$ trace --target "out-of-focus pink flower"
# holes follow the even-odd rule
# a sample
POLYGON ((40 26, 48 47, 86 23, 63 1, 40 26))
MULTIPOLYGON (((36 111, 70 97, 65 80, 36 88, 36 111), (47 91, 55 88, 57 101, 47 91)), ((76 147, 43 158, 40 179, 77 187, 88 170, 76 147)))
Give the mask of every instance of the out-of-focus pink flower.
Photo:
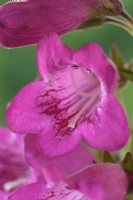
POLYGON ((66 181, 69 185, 71 188, 79 190, 81 192, 92 200, 123 200, 126 193, 128 187, 128 183, 126 175, 120 165, 116 164, 103 163, 99 164, 91 165, 88 167, 85 168, 87 169, 82 170, 76 174, 73 175, 66 180, 66 181))
POLYGON ((38 135, 36 134, 30 134, 32 135, 27 135, 25 138, 25 156, 28 163, 34 170, 39 180, 45 179, 48 183, 55 181, 56 182, 64 179, 91 164, 92 164, 95 159, 94 155, 91 153, 89 149, 84 146, 79 144, 75 149, 64 155, 57 157, 59 156, 53 157, 49 157, 44 154, 38 150, 37 145, 37 139, 38 135))
POLYGON ((91 153, 89 149, 84 146, 79 144, 75 149, 65 154, 65 155, 53 157, 49 157, 44 154, 38 150, 37 145, 37 139, 38 135, 36 134, 30 134, 32 135, 27 135, 25 138, 25 156, 28 163, 34 170, 38 177, 44 177, 48 181, 46 182, 62 180, 67 177, 78 171, 79 171, 85 167, 90 164, 92 164, 95 159, 94 155, 91 153))
POLYGON ((97 164, 88 167, 79 172, 78 172, 67 179, 66 182, 60 182, 52 185, 45 184, 42 182, 24 186, 15 191, 8 199, 9 200, 34 200, 32 199, 41 200, 47 200, 45 199, 54 200, 89 200, 123 200, 126 193, 127 187, 127 181, 126 176, 120 166, 115 164, 97 164))
POLYGON ((0 7, 0 44, 7 47, 16 47, 36 43, 45 35, 49 33, 54 32, 61 35, 70 31, 76 28, 86 21, 94 17, 104 15, 119 15, 122 10, 122 6, 120 1, 118 0, 70 0, 26 0, 26 2, 11 2, 4 5, 0 7))
POLYGON ((29 84, 18 93, 12 101, 6 112, 6 120, 11 129, 17 133, 22 133, 27 134, 34 133, 38 133, 38 146, 44 153, 50 156, 60 155, 70 151, 76 147, 82 139, 83 140, 92 147, 109 151, 117 150, 123 147, 127 143, 129 136, 128 123, 123 108, 117 100, 112 94, 116 89, 118 81, 118 75, 114 65, 105 54, 99 45, 95 43, 90 43, 75 51, 72 50, 61 42, 59 38, 56 34, 51 34, 51 36, 46 39, 42 39, 37 50, 37 61, 40 74, 42 79, 29 84))
POLYGON ((16 134, 15 134, 11 132, 7 129, 2 127, 0 127, 0 198, 1 200, 5 200, 9 192, 15 189, 19 186, 25 183, 30 179, 31 173, 29 168, 24 158, 24 156, 22 152, 22 150, 16 138, 16 134))
POLYGON ((66 184, 62 182, 62 183, 50 186, 43 183, 37 183, 24 186, 15 191, 8 199, 9 200, 34 200, 32 199, 41 200, 47 200, 45 199, 52 200, 88 200, 88 198, 86 197, 81 193, 75 190, 73 190, 66 185, 66 184))

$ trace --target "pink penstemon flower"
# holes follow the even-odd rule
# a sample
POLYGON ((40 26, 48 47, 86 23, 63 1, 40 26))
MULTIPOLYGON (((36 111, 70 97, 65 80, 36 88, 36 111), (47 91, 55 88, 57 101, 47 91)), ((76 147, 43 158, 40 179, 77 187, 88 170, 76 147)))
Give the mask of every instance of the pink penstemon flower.
POLYGON ((11 193, 8 197, 8 200, 44 200, 48 199, 53 200, 59 199, 64 200, 107 200, 122 200, 124 197, 128 186, 127 177, 122 169, 119 164, 112 164, 106 163, 94 164, 93 161, 95 158, 93 154, 84 146, 80 145, 72 151, 62 156, 56 157, 51 158, 39 152, 36 141, 37 141, 37 135, 35 134, 25 136, 25 153, 26 159, 31 167, 32 167, 36 177, 36 182, 29 184, 27 183, 11 193))
POLYGON ((26 2, 11 2, 4 5, 0 7, 0 44, 7 47, 15 47, 37 43, 43 36, 48 34, 52 32, 62 35, 70 31, 75 29, 81 25, 88 20, 93 18, 97 16, 112 15, 119 15, 122 11, 122 3, 118 0, 105 0, 107 1, 99 0, 41 0, 26 0, 26 2))
POLYGON ((123 147, 128 142, 129 135, 127 119, 121 105, 113 95, 118 83, 119 77, 114 65, 105 54, 99 45, 95 43, 90 43, 75 51, 72 50, 61 42, 59 38, 56 34, 52 34, 47 39, 45 38, 40 41, 37 50, 37 61, 41 79, 25 86, 16 96, 12 101, 6 113, 6 119, 8 124, 15 132, 24 134, 37 133, 38 135, 37 144, 41 150, 41 151, 50 156, 60 155, 70 151, 76 147, 79 143, 82 140, 90 146, 99 149, 111 151, 117 150, 123 147))
POLYGON ((36 198, 44 200, 48 198, 52 200, 58 199, 67 200, 76 200, 80 199, 85 200, 113 200, 122 200, 124 197, 128 186, 127 177, 122 169, 119 164, 113 164, 105 163, 107 164, 100 163, 94 164, 95 157, 90 151, 89 149, 84 146, 80 145, 72 151, 64 155, 57 157, 51 158, 45 155, 38 151, 37 144, 37 135, 35 134, 25 136, 25 151, 26 159, 30 166, 34 169, 35 173, 40 175, 36 183, 31 185, 26 185, 11 195, 11 200, 14 200, 18 198, 21 200, 21 198, 28 199, 29 196, 32 199, 36 198))
POLYGON ((12 194, 10 198, 8 199, 13 198, 20 199, 27 199, 29 198, 33 200, 34 199, 45 199, 49 198, 56 199, 64 199, 79 198, 83 197, 83 199, 87 199, 83 194, 75 190, 70 189, 65 181, 66 178, 86 167, 88 164, 92 164, 94 159, 94 155, 91 153, 89 149, 81 145, 79 145, 72 151, 61 156, 52 158, 47 156, 43 154, 38 150, 37 143, 37 134, 26 135, 24 142, 25 150, 25 156, 28 163, 32 168, 37 178, 37 182, 35 183, 30 185, 26 185, 16 192, 12 194), (25 188, 27 190, 24 192, 25 188), (23 195, 22 193, 23 190, 23 195))
POLYGON ((120 166, 116 164, 94 164, 96 165, 91 165, 74 174, 66 179, 66 180, 50 184, 42 182, 37 182, 33 184, 23 186, 18 189, 10 196, 9 196, 8 200, 34 200, 32 199, 41 200, 47 200, 45 199, 54 200, 89 200, 123 200, 126 193, 127 187, 128 185, 126 176, 120 166))
POLYGON ((37 172, 36 176, 37 176, 39 180, 41 177, 45 176, 45 179, 49 182, 57 181, 62 180, 67 177, 70 176, 81 169, 82 169, 88 165, 93 163, 95 159, 95 157, 89 149, 84 146, 80 144, 75 148, 71 151, 63 155, 54 157, 50 157, 46 155, 40 151, 37 144, 38 134, 28 134, 30 135, 26 135, 24 141, 25 145, 24 146, 25 158, 30 167, 31 166, 35 173, 37 172))
POLYGON ((87 200, 87 198, 81 193, 68 187, 67 183, 65 183, 65 179, 78 171, 82 169, 89 164, 92 164, 94 159, 94 155, 90 152, 90 150, 85 147, 81 145, 80 145, 72 151, 62 156, 56 157, 51 158, 42 153, 38 150, 36 141, 37 139, 37 134, 33 134, 31 135, 27 135, 25 138, 24 146, 26 159, 28 163, 33 169, 34 172, 37 178, 37 182, 33 184, 27 185, 26 185, 19 190, 15 192, 13 192, 9 198, 18 199, 22 200, 23 199, 41 199, 45 199, 49 198, 54 199, 68 199, 70 200, 74 198, 82 199, 87 200))

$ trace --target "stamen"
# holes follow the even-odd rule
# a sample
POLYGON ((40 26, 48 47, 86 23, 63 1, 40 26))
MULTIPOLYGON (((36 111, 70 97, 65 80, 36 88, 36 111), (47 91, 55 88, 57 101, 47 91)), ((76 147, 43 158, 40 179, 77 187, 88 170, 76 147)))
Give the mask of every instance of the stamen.
POLYGON ((29 179, 25 178, 23 178, 13 181, 5 183, 4 186, 5 191, 8 192, 12 190, 25 183, 27 183, 25 182, 29 179))
MULTIPOLYGON (((68 125, 69 128, 75 128, 77 122, 79 118, 86 110, 91 104, 92 106, 92 104, 98 96, 97 94, 97 96, 93 96, 93 97, 89 102, 85 104, 82 108, 71 120, 68 125)), ((91 113, 91 110, 90 111, 91 113)))
POLYGON ((90 71, 86 69, 80 68, 80 69, 85 77, 86 78, 89 80, 90 83, 90 78, 89 74, 91 74, 91 71, 90 71))

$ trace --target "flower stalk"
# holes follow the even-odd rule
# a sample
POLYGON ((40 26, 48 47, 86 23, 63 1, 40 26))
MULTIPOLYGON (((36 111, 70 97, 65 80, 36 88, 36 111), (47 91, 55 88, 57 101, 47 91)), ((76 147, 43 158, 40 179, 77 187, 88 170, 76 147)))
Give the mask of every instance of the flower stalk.
POLYGON ((132 26, 121 20, 117 18, 113 17, 105 17, 105 22, 113 24, 123 28, 132 36, 133 36, 133 24, 132 26))
POLYGON ((110 16, 100 16, 102 17, 97 17, 87 21, 78 27, 77 30, 80 29, 86 29, 92 27, 100 26, 105 24, 106 23, 110 23, 125 29, 132 37, 133 35, 133 20, 131 17, 130 19, 130 23, 126 23, 126 22, 118 18, 110 16))
POLYGON ((128 15, 130 14, 128 13, 124 10, 121 14, 121 15, 125 21, 126 21, 130 24, 131 24, 132 27, 133 25, 133 20, 132 16, 128 15))

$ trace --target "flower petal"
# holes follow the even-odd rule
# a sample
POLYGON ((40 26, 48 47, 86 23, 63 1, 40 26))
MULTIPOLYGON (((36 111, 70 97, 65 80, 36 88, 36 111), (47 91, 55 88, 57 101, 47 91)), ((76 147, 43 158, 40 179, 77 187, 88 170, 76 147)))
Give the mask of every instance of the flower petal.
POLYGON ((9 196, 8 193, 7 193, 0 191, 0 196, 1 200, 7 200, 8 196, 9 196))
POLYGON ((91 123, 89 124, 85 123, 82 127, 82 130, 83 136, 85 140, 90 146, 95 148, 109 151, 113 151, 118 150, 125 146, 127 143, 129 138, 129 134, 128 123, 125 113, 122 107, 118 101, 111 95, 107 95, 103 100, 98 108, 90 117, 91 123))
POLYGON ((87 199, 84 195, 77 191, 71 189, 66 185, 63 183, 62 183, 50 188, 50 187, 41 183, 37 183, 35 184, 27 185, 20 188, 13 193, 8 199, 9 200, 35 200, 47 200, 45 199, 52 200, 75 200, 87 200, 87 199))
POLYGON ((110 60, 105 54, 100 46, 96 43, 92 43, 88 44, 83 47, 82 47, 75 52, 73 56, 73 60, 75 63, 75 64, 79 66, 87 69, 94 73, 96 76, 100 81, 102 88, 102 92, 104 93, 109 92, 113 92, 115 88, 116 89, 118 82, 119 77, 115 67, 113 63, 110 60))
POLYGON ((15 191, 12 195, 8 197, 8 200, 33 200, 33 199, 40 200, 40 197, 43 200, 43 196, 46 191, 46 188, 44 184, 40 183, 33 183, 35 184, 31 184, 21 187, 15 191))
POLYGON ((43 36, 48 34, 52 32, 56 32, 57 34, 61 35, 70 31, 74 29, 84 22, 89 18, 95 15, 95 11, 93 7, 95 5, 92 1, 88 0, 64 0, 63 2, 59 0, 54 1, 48 0, 50 1, 40 1, 42 0, 35 1, 31 0, 26 2, 12 2, 4 5, 0 7, 0 42, 3 46, 10 47, 15 47, 37 43, 43 36))
POLYGON ((96 164, 86 168, 79 173, 77 173, 66 180, 67 182, 71 187, 76 189, 80 191, 90 198, 90 199, 97 200, 120 200, 124 199, 128 185, 127 180, 127 178, 120 165, 114 164, 96 164))
POLYGON ((16 137, 14 133, 8 130, 8 129, 1 126, 0 127, 0 140, 1 146, 3 143, 6 147, 8 145, 12 146, 10 145, 15 146, 16 145, 17 147, 16 137))
POLYGON ((88 197, 90 197, 87 199, 91 200, 89 199, 94 200, 104 200, 104 190, 103 185, 98 182, 91 182, 81 181, 78 183, 78 187, 80 188, 79 190, 88 197))
POLYGON ((79 144, 75 149, 68 153, 62 156, 50 157, 47 156, 38 150, 37 145, 37 139, 38 135, 37 134, 33 134, 31 135, 27 135, 25 138, 25 153, 27 162, 39 173, 44 172, 45 178, 50 178, 51 180, 49 181, 56 181, 56 179, 59 179, 63 174, 63 178, 69 176, 85 167, 86 166, 93 163, 94 157, 92 153, 90 152, 88 148, 79 144), (58 173, 57 175, 57 171, 58 169, 58 173), (55 172, 56 169, 56 174, 55 172), (50 177, 47 176, 49 175, 50 177), (58 175, 59 173, 59 177, 58 175))
MULTIPOLYGON (((81 139, 81 133, 80 128, 77 128, 72 131, 72 132, 67 135, 61 136, 55 136, 55 131, 54 126, 52 123, 50 128, 50 124, 47 128, 45 125, 45 129, 38 135, 38 143, 39 147, 43 153, 49 156, 57 156, 62 155, 74 149, 79 143, 81 139)), ((65 128, 66 133, 68 130, 68 128, 65 128)))
POLYGON ((62 71, 64 71, 67 66, 71 64, 72 51, 69 47, 64 44, 56 34, 52 33, 47 38, 45 37, 40 41, 37 50, 37 62, 40 74, 43 79, 45 79, 45 81, 49 81, 50 78, 55 75, 55 76, 62 71))
POLYGON ((42 92, 45 88, 46 85, 47 84, 42 81, 39 81, 28 84, 27 86, 26 86, 15 96, 7 110, 6 115, 6 120, 8 124, 13 131, 17 133, 33 133, 37 132, 42 129, 43 125, 47 123, 47 118, 44 116, 46 115, 40 115, 38 114, 39 112, 37 108, 36 109, 36 105, 38 102, 38 98, 37 98, 42 92))

